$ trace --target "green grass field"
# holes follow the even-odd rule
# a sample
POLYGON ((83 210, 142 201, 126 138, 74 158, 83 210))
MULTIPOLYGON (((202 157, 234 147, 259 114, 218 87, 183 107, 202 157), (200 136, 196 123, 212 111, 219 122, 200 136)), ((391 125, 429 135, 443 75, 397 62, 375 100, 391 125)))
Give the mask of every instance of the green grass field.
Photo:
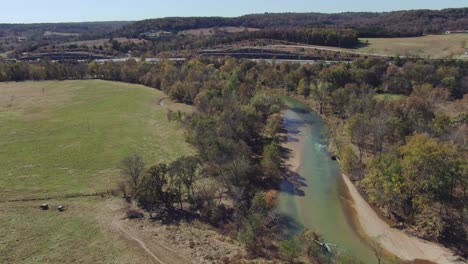
POLYGON ((193 152, 185 142, 182 130, 177 123, 168 123, 165 111, 158 103, 164 96, 160 91, 137 85, 103 81, 88 80, 90 81, 69 81, 6 83, 0 83, 0 185, 3 189, 0 193, 0 201, 19 199, 61 196, 76 193, 83 194, 104 191, 114 188, 121 179, 118 168, 119 162, 122 158, 131 153, 142 153, 148 164, 171 160, 193 152))
POLYGON ((403 99, 407 99, 407 96, 403 95, 395 94, 379 94, 374 96, 374 98, 378 101, 394 101, 403 99))
MULTIPOLYGON (((154 260, 136 244, 123 236, 113 224, 115 219, 120 219, 125 211, 124 201, 119 198, 86 197, 64 198, 70 194, 87 194, 114 189, 122 179, 118 170, 119 162, 124 156, 134 152, 143 154, 148 165, 163 161, 167 162, 183 155, 194 154, 193 149, 185 142, 183 131, 178 123, 168 123, 165 109, 158 104, 165 95, 157 90, 138 85, 96 80, 83 81, 0 83, 0 227, 0 263, 119 263, 150 263, 154 260), (39 205, 45 201, 52 207, 47 211, 40 210, 39 205), (55 209, 59 205, 64 205, 66 209, 62 214, 55 209), (39 199, 33 201, 5 202, 19 199, 39 199), (57 197, 51 200, 39 198, 57 197)), ((191 111, 189 106, 167 102, 166 107, 174 110, 191 111)))

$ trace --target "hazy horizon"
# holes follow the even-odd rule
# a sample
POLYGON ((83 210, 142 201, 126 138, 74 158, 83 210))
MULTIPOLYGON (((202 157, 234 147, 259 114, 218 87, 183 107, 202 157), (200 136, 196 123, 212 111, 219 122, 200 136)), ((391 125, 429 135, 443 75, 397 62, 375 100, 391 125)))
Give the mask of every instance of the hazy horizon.
POLYGON ((380 3, 370 0, 345 1, 339 0, 317 1, 289 0, 286 7, 284 2, 263 0, 251 1, 242 0, 236 1, 197 1, 181 0, 171 3, 164 1, 135 0, 130 2, 123 0, 105 0, 97 2, 90 0, 85 0, 75 3, 66 3, 60 0, 51 0, 46 4, 32 0, 23 0, 2 4, 2 15, 0 23, 18 24, 39 23, 67 23, 117 21, 131 21, 167 17, 193 17, 214 16, 231 17, 268 12, 273 13, 287 12, 298 13, 310 12, 325 13, 360 12, 387 12, 403 10, 426 9, 438 10, 448 8, 459 8, 468 6, 468 0, 448 0, 444 1, 434 0, 423 1, 419 0, 412 1, 402 0, 397 0, 380 3))

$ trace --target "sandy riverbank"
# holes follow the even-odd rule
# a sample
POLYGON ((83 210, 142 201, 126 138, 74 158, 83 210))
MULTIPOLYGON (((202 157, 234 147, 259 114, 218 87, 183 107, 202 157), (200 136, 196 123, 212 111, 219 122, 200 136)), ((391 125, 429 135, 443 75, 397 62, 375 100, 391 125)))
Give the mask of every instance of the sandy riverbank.
MULTIPOLYGON (((441 245, 420 239, 410 235, 400 230, 393 228, 380 217, 361 195, 354 185, 347 176, 343 175, 343 179, 348 192, 347 199, 349 199, 348 208, 354 211, 350 216, 351 221, 359 233, 365 236, 377 239, 380 243, 385 251, 407 261, 419 261, 416 263, 423 263, 423 261, 445 264, 465 263, 450 250, 441 245)), ((293 127, 287 134, 287 141, 283 143, 283 147, 289 150, 288 157, 286 164, 291 172, 299 173, 303 166, 303 148, 306 144, 306 137, 310 131, 305 127, 293 127)))
POLYGON ((377 239, 385 250, 393 254, 403 260, 411 261, 418 260, 425 260, 441 264, 465 263, 457 258, 452 251, 438 244, 423 240, 407 234, 400 230, 390 227, 385 221, 380 218, 374 210, 360 194, 355 186, 347 176, 343 174, 343 179, 349 191, 349 193, 353 201, 352 205, 356 213, 356 219, 361 227, 363 232, 368 236, 377 239))

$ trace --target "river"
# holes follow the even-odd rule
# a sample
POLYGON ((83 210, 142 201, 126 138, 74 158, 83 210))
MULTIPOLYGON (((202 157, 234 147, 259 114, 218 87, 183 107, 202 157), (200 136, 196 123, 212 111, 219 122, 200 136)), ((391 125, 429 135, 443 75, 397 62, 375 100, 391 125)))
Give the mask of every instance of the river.
POLYGON ((334 244, 338 247, 332 247, 334 251, 353 256, 366 263, 378 263, 371 249, 355 230, 350 220, 349 209, 346 205, 347 193, 341 174, 339 164, 331 159, 327 149, 327 138, 324 134, 325 124, 316 113, 309 111, 308 107, 296 101, 287 99, 289 109, 284 111, 284 125, 287 131, 288 139, 294 149, 299 152, 294 154, 296 161, 293 169, 297 173, 293 180, 298 188, 294 193, 292 186, 287 180, 281 184, 281 192, 279 200, 279 208, 282 213, 291 219, 294 224, 289 227, 288 233, 292 235, 301 232, 305 227, 318 232, 322 235, 326 243, 334 244))

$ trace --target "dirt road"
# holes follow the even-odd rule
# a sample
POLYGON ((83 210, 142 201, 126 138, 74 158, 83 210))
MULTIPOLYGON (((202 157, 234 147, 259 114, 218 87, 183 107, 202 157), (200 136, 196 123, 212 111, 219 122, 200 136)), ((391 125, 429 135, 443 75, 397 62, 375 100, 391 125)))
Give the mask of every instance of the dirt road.
POLYGON ((114 218, 112 222, 112 228, 117 231, 121 233, 125 238, 131 241, 137 245, 145 251, 150 256, 154 259, 154 263, 163 264, 188 264, 192 263, 192 262, 183 257, 178 253, 172 249, 160 243, 155 239, 148 238, 143 234, 135 230, 132 226, 125 223, 125 221, 118 218, 114 218))

